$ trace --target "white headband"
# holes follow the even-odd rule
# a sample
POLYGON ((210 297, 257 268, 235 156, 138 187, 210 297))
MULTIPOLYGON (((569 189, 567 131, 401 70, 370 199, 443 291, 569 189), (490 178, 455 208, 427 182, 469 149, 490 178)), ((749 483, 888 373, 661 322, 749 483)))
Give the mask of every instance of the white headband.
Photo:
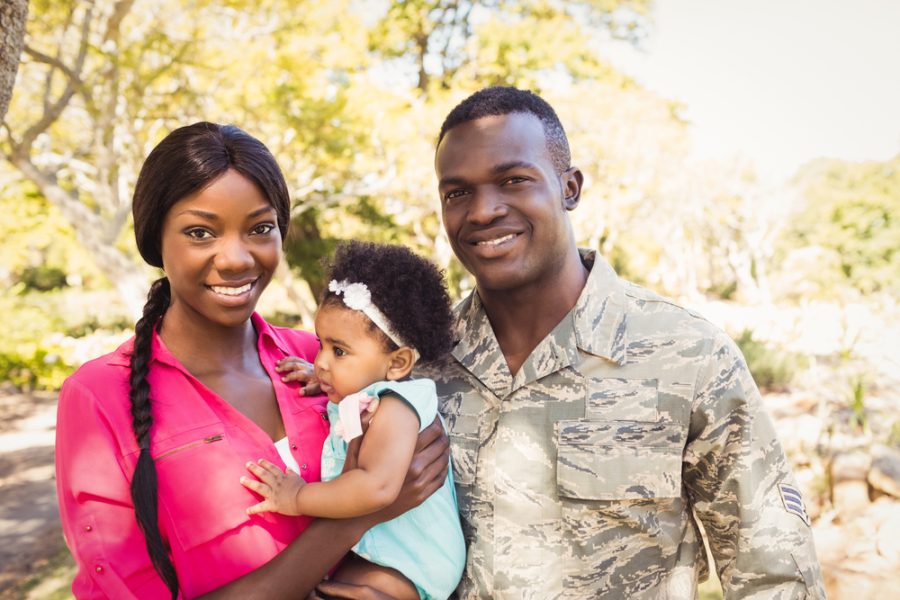
POLYGON ((393 329, 385 316, 375 305, 371 300, 370 292, 365 284, 357 282, 351 283, 346 280, 339 281, 331 280, 328 287, 329 291, 342 296, 343 303, 350 309, 361 311, 380 329, 385 333, 390 340, 400 347, 408 346, 393 329))

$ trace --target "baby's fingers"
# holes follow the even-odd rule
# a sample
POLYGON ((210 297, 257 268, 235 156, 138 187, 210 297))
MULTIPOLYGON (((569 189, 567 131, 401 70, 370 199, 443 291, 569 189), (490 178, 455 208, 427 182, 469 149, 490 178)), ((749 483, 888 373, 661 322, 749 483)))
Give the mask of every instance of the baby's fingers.
POLYGON ((298 357, 291 356, 280 360, 276 364, 276 371, 280 372, 288 370, 294 371, 300 369, 312 369, 312 363, 298 357))
POLYGON ((259 464, 251 462, 246 463, 246 468, 257 477, 261 481, 270 485, 273 485, 283 474, 279 468, 271 463, 260 458, 259 464), (272 468, 268 468, 270 464, 272 468))
POLYGON ((289 372, 282 377, 282 381, 288 382, 295 381, 305 382, 314 379, 314 370, 310 367, 302 367, 289 372))
POLYGON ((261 481, 244 476, 239 479, 241 484, 248 489, 266 498, 271 495, 272 491, 271 487, 265 483, 261 481))
POLYGON ((246 510, 246 514, 251 515, 266 512, 272 512, 273 508, 268 500, 264 501, 249 507, 246 510))

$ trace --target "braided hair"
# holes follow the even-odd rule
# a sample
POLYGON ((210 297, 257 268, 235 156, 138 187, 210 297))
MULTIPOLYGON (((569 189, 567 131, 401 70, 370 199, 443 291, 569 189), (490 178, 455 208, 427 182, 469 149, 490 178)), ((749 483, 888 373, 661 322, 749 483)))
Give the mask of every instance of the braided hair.
MULTIPOLYGON (((132 209, 137 247, 144 260, 152 266, 163 267, 161 242, 164 217, 176 202, 202 190, 231 169, 252 181, 275 208, 282 239, 286 238, 290 215, 290 200, 284 178, 273 156, 261 142, 235 126, 201 122, 173 130, 150 153, 144 163, 135 186, 132 209)), ((177 576, 159 528, 157 472, 151 450, 151 431, 153 423, 152 392, 148 378, 152 356, 152 339, 170 303, 171 293, 168 279, 164 277, 152 283, 142 316, 136 324, 133 350, 130 358, 129 397, 131 405, 132 427, 140 451, 131 484, 131 495, 137 522, 145 538, 148 552, 155 569, 169 589, 174 600, 180 591, 177 576)))

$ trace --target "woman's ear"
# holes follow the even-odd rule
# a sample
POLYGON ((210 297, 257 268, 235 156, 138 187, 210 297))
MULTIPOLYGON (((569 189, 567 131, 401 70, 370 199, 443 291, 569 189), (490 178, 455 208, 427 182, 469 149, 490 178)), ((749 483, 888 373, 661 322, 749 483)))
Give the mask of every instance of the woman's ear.
POLYGON ((400 380, 409 375, 416 361, 416 352, 410 347, 404 346, 391 352, 388 370, 386 378, 393 381, 400 380))

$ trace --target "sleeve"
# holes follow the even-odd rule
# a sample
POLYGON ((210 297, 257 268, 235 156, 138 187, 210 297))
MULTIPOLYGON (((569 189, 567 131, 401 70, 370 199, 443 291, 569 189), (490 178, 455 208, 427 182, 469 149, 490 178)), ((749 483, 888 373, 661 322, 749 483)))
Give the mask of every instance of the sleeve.
MULTIPOLYGON (((64 536, 77 564, 77 573, 71 590, 77 599, 117 599, 169 597, 168 590, 155 572, 146 549, 145 540, 135 520, 129 480, 118 459, 120 453, 112 422, 104 412, 93 392, 76 379, 69 378, 60 392, 57 418, 56 455, 57 491, 64 536)), ((123 427, 130 427, 130 422, 118 424, 123 427)))
POLYGON ((784 453, 761 403, 760 395, 740 352, 732 340, 720 332, 711 342, 710 362, 699 372, 684 460, 683 478, 696 515, 703 524, 726 599, 824 599, 825 595, 809 522, 784 453))
POLYGON ((399 381, 382 381, 369 385, 364 391, 367 395, 380 397, 387 393, 392 393, 404 400, 416 413, 419 420, 419 433, 433 422, 437 414, 437 403, 436 386, 431 379, 422 378, 413 380, 399 381))

